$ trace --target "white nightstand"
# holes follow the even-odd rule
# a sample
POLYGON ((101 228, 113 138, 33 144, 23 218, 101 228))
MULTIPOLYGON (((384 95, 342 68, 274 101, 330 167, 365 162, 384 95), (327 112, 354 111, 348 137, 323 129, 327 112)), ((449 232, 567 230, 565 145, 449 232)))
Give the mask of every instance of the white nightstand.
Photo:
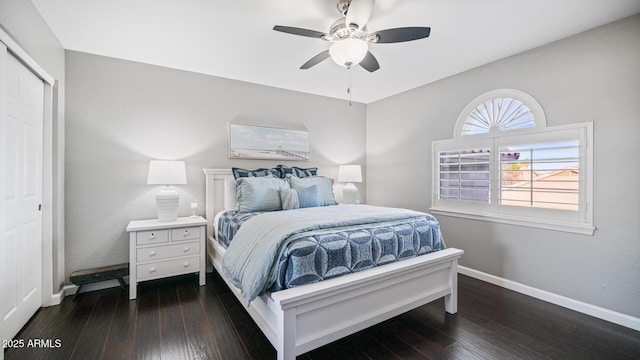
POLYGON ((206 265, 205 256, 206 220, 202 217, 182 217, 170 222, 161 222, 156 219, 131 221, 125 230, 129 232, 130 244, 130 256, 129 277, 130 299, 135 299, 137 295, 137 283, 144 281, 190 273, 199 273, 199 283, 202 287, 206 282, 206 265))

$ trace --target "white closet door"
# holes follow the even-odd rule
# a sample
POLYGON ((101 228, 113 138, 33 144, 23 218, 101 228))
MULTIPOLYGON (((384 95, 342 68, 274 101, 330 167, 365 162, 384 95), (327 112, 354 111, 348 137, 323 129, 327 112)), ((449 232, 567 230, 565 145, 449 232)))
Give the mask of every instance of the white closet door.
POLYGON ((1 93, 3 105, 0 109, 5 114, 0 114, 1 128, 2 164, 0 199, 2 220, 0 252, 1 304, 2 326, 1 339, 12 339, 42 304, 42 170, 44 83, 5 50, 0 56, 5 58, 0 61, 0 86, 5 87, 1 93))

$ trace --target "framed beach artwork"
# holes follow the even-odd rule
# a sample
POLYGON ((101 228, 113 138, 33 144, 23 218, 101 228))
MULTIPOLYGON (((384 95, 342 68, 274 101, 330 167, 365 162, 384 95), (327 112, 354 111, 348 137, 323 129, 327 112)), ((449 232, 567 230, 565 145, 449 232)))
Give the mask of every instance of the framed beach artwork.
POLYGON ((305 130, 298 130, 230 123, 229 124, 228 130, 229 136, 228 144, 229 148, 229 158, 246 159, 300 160, 308 161, 310 152, 309 147, 309 132, 305 130))

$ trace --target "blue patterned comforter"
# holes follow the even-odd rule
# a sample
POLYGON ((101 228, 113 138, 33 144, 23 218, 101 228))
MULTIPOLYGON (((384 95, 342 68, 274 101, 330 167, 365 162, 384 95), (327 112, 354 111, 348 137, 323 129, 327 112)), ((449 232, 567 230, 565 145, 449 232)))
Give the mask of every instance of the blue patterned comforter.
POLYGON ((325 207, 262 213, 241 213, 229 212, 219 219, 219 242, 229 244, 223 262, 223 274, 242 290, 242 294, 249 302, 266 290, 275 291, 315 282, 444 249, 438 222, 432 215, 407 210, 359 205, 341 205, 325 207))
POLYGON ((263 212, 247 212, 243 213, 232 210, 224 213, 218 218, 218 226, 217 241, 226 249, 235 235, 245 221, 263 212))

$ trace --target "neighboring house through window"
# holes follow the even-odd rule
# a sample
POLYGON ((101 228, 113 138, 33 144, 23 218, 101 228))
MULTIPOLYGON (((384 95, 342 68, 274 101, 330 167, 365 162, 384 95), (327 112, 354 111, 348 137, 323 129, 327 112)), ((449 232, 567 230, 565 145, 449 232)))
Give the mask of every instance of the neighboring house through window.
POLYGON ((592 123, 583 123, 557 127, 548 127, 544 111, 535 99, 522 91, 511 89, 501 89, 488 92, 473 100, 462 112, 456 125, 453 139, 433 142, 433 197, 431 210, 435 213, 588 234, 593 234, 592 183, 592 123))

